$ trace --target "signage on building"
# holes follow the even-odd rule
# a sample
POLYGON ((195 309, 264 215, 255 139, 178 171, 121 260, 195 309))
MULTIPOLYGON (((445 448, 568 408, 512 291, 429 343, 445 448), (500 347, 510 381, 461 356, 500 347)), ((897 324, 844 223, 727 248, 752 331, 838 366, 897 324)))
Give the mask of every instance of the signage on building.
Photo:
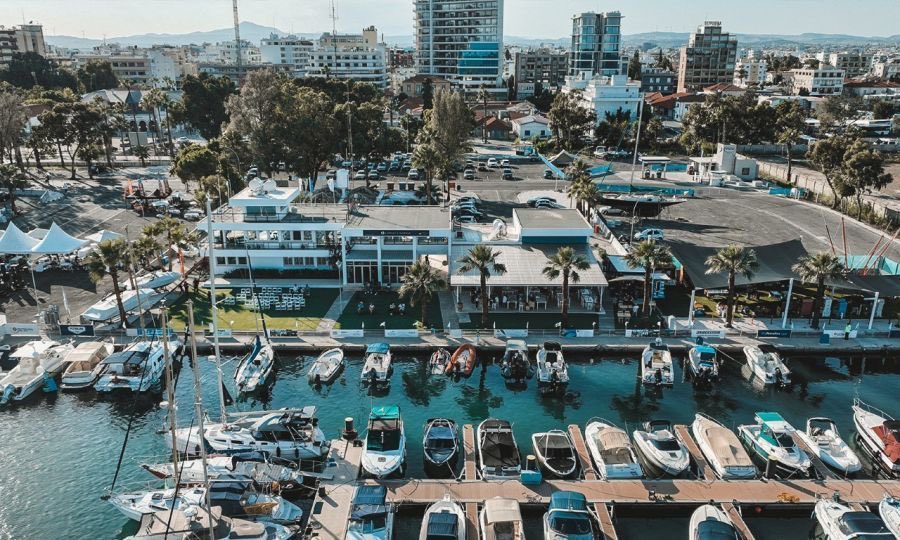
POLYGON ((594 337, 594 330, 592 329, 579 329, 575 330, 575 337, 582 338, 587 338, 594 337))
MULTIPOLYGON (((143 335, 149 337, 161 337, 163 334, 163 330, 160 328, 147 328, 143 330, 139 328, 126 328, 126 335, 132 337, 139 336, 143 335)), ((174 330, 173 331, 170 327, 167 332, 170 336, 175 334, 174 330)))
POLYGON ((64 336, 95 336, 95 329, 93 325, 61 325, 59 325, 59 333, 64 336))
POLYGON ((37 324, 31 323, 7 323, 1 327, 4 334, 16 336, 35 336, 39 335, 39 329, 37 324))
POLYGON ((691 330, 691 337, 708 337, 725 338, 725 330, 698 329, 691 330))
POLYGON ((339 339, 343 338, 359 338, 364 337, 364 329, 332 329, 330 332, 330 337, 339 339))
POLYGON ((790 338, 792 331, 789 329, 768 329, 766 330, 758 330, 757 334, 757 338, 790 338))
POLYGON ((414 329, 385 329, 384 332, 385 337, 404 338, 414 338, 418 337, 418 330, 414 329))
POLYGON ((426 230, 411 230, 404 229, 400 230, 363 230, 363 236, 404 236, 427 237, 431 234, 426 230))
POLYGON ((625 337, 646 337, 650 335, 650 330, 646 329, 626 329, 625 333, 625 337))
MULTIPOLYGON (((827 329, 822 332, 827 335, 831 338, 836 338, 843 339, 845 335, 845 330, 841 329, 827 329)), ((848 337, 851 338, 857 338, 858 334, 857 330, 853 329, 855 330, 851 330, 848 337)))

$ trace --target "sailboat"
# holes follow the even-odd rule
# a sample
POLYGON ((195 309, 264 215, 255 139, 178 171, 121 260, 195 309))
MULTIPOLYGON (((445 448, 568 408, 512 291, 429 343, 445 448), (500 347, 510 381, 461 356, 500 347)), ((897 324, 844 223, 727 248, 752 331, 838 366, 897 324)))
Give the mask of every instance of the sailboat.
POLYGON ((143 517, 137 532, 125 540, 188 540, 210 537, 210 532, 214 530, 216 538, 226 538, 246 540, 289 540, 296 535, 297 529, 274 523, 255 523, 240 519, 224 517, 220 507, 213 507, 211 513, 199 506, 191 506, 181 510, 162 510, 143 517))
MULTIPOLYGON (((265 385, 272 373, 275 365, 275 359, 274 350, 271 344, 261 304, 257 295, 257 306, 263 330, 263 339, 257 334, 250 352, 240 362, 235 374, 235 382, 240 392, 245 393, 252 393, 265 385)), ((249 253, 247 259, 251 290, 255 291, 255 287, 249 253)))

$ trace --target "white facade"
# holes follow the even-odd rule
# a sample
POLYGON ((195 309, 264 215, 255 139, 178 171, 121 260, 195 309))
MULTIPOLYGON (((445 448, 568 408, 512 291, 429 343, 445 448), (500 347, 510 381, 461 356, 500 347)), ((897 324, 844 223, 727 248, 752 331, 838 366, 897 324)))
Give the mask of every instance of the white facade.
POLYGON ((824 96, 841 94, 843 90, 844 72, 830 65, 821 65, 816 69, 804 68, 794 69, 787 73, 787 78, 791 93, 795 95, 800 95, 801 90, 805 90, 811 96, 824 96))
POLYGON ((388 83, 386 46, 377 40, 377 31, 374 26, 363 30, 361 35, 340 34, 333 36, 326 32, 317 42, 311 54, 307 75, 315 77, 333 77, 371 83, 383 89, 388 83))
POLYGON ((738 60, 735 66, 734 84, 742 87, 746 87, 752 85, 761 86, 766 82, 767 70, 767 62, 763 59, 748 59, 738 60))
POLYGON ((885 79, 889 79, 896 78, 900 73, 900 58, 895 58, 877 62, 873 65, 873 74, 877 77, 885 79))
POLYGON ((588 78, 581 76, 567 78, 566 84, 561 91, 568 92, 580 92, 580 98, 583 106, 595 111, 598 123, 605 120, 607 113, 614 115, 620 110, 629 114, 632 121, 637 119, 642 98, 640 91, 641 82, 635 81, 630 81, 626 75, 617 75, 612 77, 598 76, 588 78))
POLYGON ((816 58, 822 64, 827 64, 843 71, 847 78, 855 78, 869 73, 872 67, 873 54, 856 50, 858 51, 846 51, 829 54, 822 52, 816 54, 816 58))
POLYGON ((276 69, 285 71, 296 77, 305 77, 310 60, 310 56, 314 48, 314 44, 311 40, 302 39, 292 35, 282 37, 273 34, 268 38, 261 41, 260 47, 261 61, 267 64, 272 64, 276 69))
POLYGON ((185 48, 167 47, 154 47, 146 50, 150 63, 150 78, 157 82, 158 85, 164 86, 167 79, 177 83, 186 75, 195 75, 198 73, 197 64, 191 61, 188 56, 188 52, 185 48))
POLYGON ((550 136, 549 122, 546 118, 539 116, 528 116, 512 120, 513 131, 520 140, 529 140, 535 137, 546 138, 550 136))
MULTIPOLYGON (((198 54, 197 62, 204 63, 236 64, 237 55, 236 52, 237 47, 234 41, 227 41, 210 45, 206 45, 204 51, 198 54)), ((241 40, 240 51, 242 65, 256 65, 261 63, 261 56, 259 48, 245 40, 241 40)))

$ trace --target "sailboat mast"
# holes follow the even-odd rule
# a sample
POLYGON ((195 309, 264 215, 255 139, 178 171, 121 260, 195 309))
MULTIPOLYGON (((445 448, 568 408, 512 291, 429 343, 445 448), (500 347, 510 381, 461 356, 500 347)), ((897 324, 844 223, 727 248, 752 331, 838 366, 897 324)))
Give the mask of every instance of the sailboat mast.
POLYGON ((224 395, 224 384, 221 363, 221 357, 218 327, 217 295, 215 283, 215 272, 214 241, 212 223, 213 218, 211 208, 210 198, 208 196, 206 202, 207 226, 207 246, 210 275, 210 297, 213 332, 214 354, 216 366, 220 412, 220 421, 227 424, 226 405, 224 395))
POLYGON ((637 159, 639 147, 639 143, 642 119, 643 114, 644 102, 643 94, 638 93, 640 97, 639 108, 639 114, 637 126, 636 128, 635 145, 629 183, 630 191, 633 185, 634 175, 637 159))
POLYGON ((169 349, 169 344, 167 324, 167 315, 164 307, 161 314, 162 328, 162 342, 165 368, 167 397, 168 403, 168 416, 172 440, 172 455, 175 477, 178 478, 179 464, 178 445, 176 441, 177 420, 176 415, 174 387, 174 376, 172 366, 172 361, 169 349))
POLYGON ((194 323, 193 303, 190 299, 187 303, 188 315, 188 326, 190 338, 192 369, 194 381, 195 414, 198 424, 199 445, 203 476, 203 482, 205 489, 205 501, 206 509, 210 519, 210 540, 215 540, 215 528, 212 523, 211 496, 207 465, 207 457, 204 438, 205 430, 204 424, 205 414, 203 407, 199 366, 199 359, 197 355, 196 338, 194 323))

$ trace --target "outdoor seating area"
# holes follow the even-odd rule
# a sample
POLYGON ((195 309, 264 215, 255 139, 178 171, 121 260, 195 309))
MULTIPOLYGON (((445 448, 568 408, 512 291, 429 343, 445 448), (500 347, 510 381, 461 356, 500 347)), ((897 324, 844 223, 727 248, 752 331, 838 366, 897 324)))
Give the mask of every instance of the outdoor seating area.
MULTIPOLYGON (((551 287, 489 287, 488 292, 491 312, 558 312, 562 304, 563 297, 561 288, 551 287)), ((600 292, 597 287, 574 287, 570 287, 569 308, 571 312, 595 312, 599 309, 600 297, 600 292)), ((480 288, 466 288, 467 293, 458 295, 457 312, 481 312, 481 299, 480 288)))
POLYGON ((224 306, 232 306, 239 305, 245 309, 256 311, 260 310, 265 311, 273 309, 277 311, 297 311, 306 307, 306 299, 310 292, 309 286, 303 287, 295 286, 288 289, 277 287, 261 287, 258 293, 248 288, 241 288, 236 294, 227 296, 221 301, 224 306))
MULTIPOLYGON (((407 299, 399 297, 397 292, 384 289, 376 290, 368 290, 356 291, 345 306, 337 322, 336 327, 357 329, 362 328, 374 329, 382 327, 388 329, 413 328, 417 321, 421 321, 421 305, 412 306, 407 299)), ((427 308, 426 319, 426 327, 442 328, 442 321, 439 298, 436 294, 430 301, 427 308)))

